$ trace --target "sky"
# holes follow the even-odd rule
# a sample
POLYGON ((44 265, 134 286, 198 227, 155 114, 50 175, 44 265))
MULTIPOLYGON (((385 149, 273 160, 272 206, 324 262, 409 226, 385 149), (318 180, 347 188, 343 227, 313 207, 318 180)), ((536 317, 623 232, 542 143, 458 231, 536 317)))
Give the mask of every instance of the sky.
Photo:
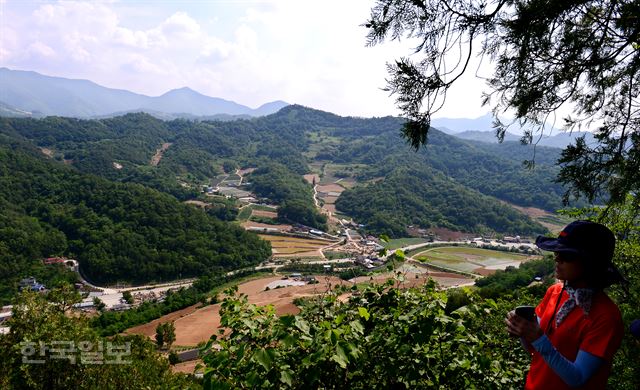
MULTIPOLYGON (((389 42, 372 47, 365 46, 367 29, 363 26, 374 4, 374 0, 272 0, 268 1, 246 0, 170 0, 52 1, 0 0, 0 65, 11 69, 36 71, 45 75, 90 80, 106 87, 124 89, 151 96, 158 96, 172 89, 187 87, 206 95, 227 99, 255 108, 269 101, 282 100, 347 116, 373 117, 400 114, 391 95, 384 91, 387 63, 412 53, 413 46, 409 40, 389 42)), ((486 89, 484 81, 470 76, 460 80, 448 94, 446 105, 433 117, 476 118, 488 112, 488 107, 481 107, 481 92, 486 89)))

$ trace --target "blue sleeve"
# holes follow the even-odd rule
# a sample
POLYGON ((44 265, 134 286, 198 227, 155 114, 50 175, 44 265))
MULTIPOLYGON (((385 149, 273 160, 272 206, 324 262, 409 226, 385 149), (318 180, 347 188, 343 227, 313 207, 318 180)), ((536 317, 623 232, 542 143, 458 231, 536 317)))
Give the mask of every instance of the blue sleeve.
POLYGON ((545 334, 532 343, 532 346, 539 352, 546 362, 563 381, 571 387, 578 387, 584 385, 605 361, 601 358, 579 349, 575 362, 570 361, 559 353, 554 347, 545 334))

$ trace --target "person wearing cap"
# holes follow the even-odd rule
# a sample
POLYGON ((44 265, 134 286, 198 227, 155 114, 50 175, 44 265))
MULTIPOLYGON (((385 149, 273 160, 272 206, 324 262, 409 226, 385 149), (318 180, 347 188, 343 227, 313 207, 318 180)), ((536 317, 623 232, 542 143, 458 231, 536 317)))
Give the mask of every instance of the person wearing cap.
POLYGON ((536 321, 530 321, 510 312, 506 320, 508 334, 520 338, 532 357, 531 366, 524 389, 605 389, 613 357, 620 346, 624 330, 621 314, 617 306, 602 289, 624 280, 612 262, 615 245, 615 235, 604 225, 588 221, 575 221, 565 227, 557 238, 539 236, 535 245, 544 250, 554 252, 556 264, 556 278, 564 282, 551 286, 536 309, 536 321))

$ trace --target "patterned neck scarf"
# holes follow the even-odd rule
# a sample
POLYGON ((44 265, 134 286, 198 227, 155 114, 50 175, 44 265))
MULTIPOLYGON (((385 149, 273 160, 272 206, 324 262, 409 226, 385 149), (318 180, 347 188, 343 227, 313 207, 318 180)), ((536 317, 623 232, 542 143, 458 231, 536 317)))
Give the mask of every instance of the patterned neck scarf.
POLYGON ((565 289, 569 295, 569 299, 567 299, 561 307, 556 316, 556 328, 561 323, 576 306, 580 307, 586 315, 588 315, 591 307, 594 290, 587 288, 573 288, 566 284, 565 285, 565 289))

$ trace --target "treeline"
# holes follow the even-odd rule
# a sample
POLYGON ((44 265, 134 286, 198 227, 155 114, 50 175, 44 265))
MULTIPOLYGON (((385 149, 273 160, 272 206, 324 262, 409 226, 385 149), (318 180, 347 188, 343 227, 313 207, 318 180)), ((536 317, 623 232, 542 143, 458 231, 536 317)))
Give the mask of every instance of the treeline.
POLYGON ((90 324, 101 336, 109 336, 120 333, 129 328, 141 324, 147 323, 162 316, 190 306, 199 302, 204 303, 216 303, 216 296, 211 296, 212 290, 227 283, 244 278, 257 272, 251 270, 247 270, 228 275, 224 273, 214 272, 201 276, 190 288, 183 288, 175 292, 168 292, 162 302, 147 301, 135 308, 121 312, 109 311, 103 312, 98 316, 91 319, 90 324))
MULTIPOLYGON (((389 128, 375 136, 366 136, 355 138, 346 138, 338 142, 328 142, 320 146, 317 158, 329 160, 337 163, 366 164, 370 166, 356 175, 361 181, 385 176, 402 165, 419 168, 428 166, 444 175, 452 178, 458 183, 487 195, 525 207, 537 207, 545 210, 554 211, 562 207, 562 196, 565 190, 562 186, 554 181, 558 171, 557 167, 553 165, 560 155, 560 149, 539 147, 535 151, 535 169, 529 170, 522 166, 524 160, 533 158, 534 152, 532 146, 523 146, 516 143, 492 144, 462 140, 433 129, 429 134, 429 143, 417 152, 407 149, 406 145, 397 135, 397 129, 391 132, 389 128)), ((324 133, 331 137, 345 132, 328 130, 324 133)), ((571 204, 578 207, 585 206, 585 202, 575 201, 571 204)))
POLYGON ((0 145, 0 201, 5 205, 0 212, 1 227, 0 250, 21 256, 3 264, 7 272, 2 273, 4 285, 12 285, 30 269, 26 266, 47 257, 57 255, 78 259, 84 274, 91 280, 98 283, 128 282, 140 283, 198 276, 216 269, 231 270, 256 264, 270 256, 270 246, 256 236, 239 227, 224 223, 200 210, 181 203, 169 195, 135 184, 114 183, 97 177, 80 174, 72 169, 39 157, 35 151, 15 150, 0 145))
MULTIPOLYGON (((119 182, 140 183, 168 193, 181 200, 193 198, 196 193, 180 185, 178 180, 194 183, 205 182, 222 171, 224 167, 264 167, 268 185, 253 186, 259 194, 281 203, 280 221, 295 222, 322 229, 327 221, 314 209, 310 189, 299 176, 308 171, 308 156, 333 162, 365 165, 348 173, 360 182, 387 177, 383 183, 345 192, 338 201, 343 211, 372 227, 372 231, 403 235, 407 222, 426 226, 441 226, 459 230, 494 231, 508 233, 540 232, 539 227, 526 218, 519 224, 513 220, 514 215, 483 194, 522 206, 534 206, 553 211, 561 206, 563 189, 553 181, 558 169, 549 165, 557 157, 558 149, 537 148, 538 164, 532 172, 521 167, 530 150, 517 145, 495 145, 463 141, 435 130, 431 132, 429 144, 416 153, 407 149, 397 132, 404 120, 390 117, 369 119, 345 117, 294 105, 267 117, 229 122, 177 120, 164 122, 145 114, 129 114, 121 117, 101 120, 80 120, 64 118, 24 119, 1 119, 0 133, 54 150, 54 156, 85 172, 96 174, 119 182), (157 166, 153 167, 148 164, 157 148, 165 142, 172 143, 157 166), (372 203, 360 200, 373 198, 371 191, 383 197, 372 203), (478 210, 487 204, 486 217, 478 210), (402 194, 391 194, 394 184, 402 194), (116 169, 114 163, 122 165, 122 169, 116 169), (407 177, 398 178, 398 171, 407 177), (395 198, 397 204, 388 203, 395 198)), ((235 210, 221 205, 210 212, 225 220, 232 219, 235 210)))
POLYGON ((417 225, 425 228, 432 227, 443 227, 455 230, 482 233, 493 232, 526 235, 545 232, 546 228, 514 209, 476 191, 471 190, 449 179, 438 172, 426 167, 418 168, 400 167, 389 173, 384 179, 364 186, 359 186, 343 192, 336 202, 336 209, 350 215, 363 224, 368 232, 396 237, 406 236, 406 225, 417 225))
POLYGON ((319 229, 326 230, 327 217, 318 212, 313 199, 313 190, 310 184, 304 180, 304 178, 291 171, 282 164, 273 163, 261 167, 252 173, 248 178, 251 183, 250 188, 257 195, 261 197, 267 198, 279 205, 278 212, 278 219, 283 222, 292 223, 298 223, 319 229))
POLYGON ((299 132, 288 127, 277 118, 266 120, 241 120, 228 122, 208 121, 193 121, 182 119, 163 121, 141 112, 108 119, 93 120, 53 117, 40 119, 20 118, 0 118, 0 133, 17 140, 26 140, 41 148, 50 149, 53 158, 70 164, 84 172, 123 182, 137 182, 172 194, 181 199, 186 199, 185 191, 177 179, 203 182, 221 172, 223 163, 233 161, 244 166, 253 166, 264 161, 281 163, 300 175, 307 172, 306 160, 301 153, 307 145, 299 132), (150 161, 163 143, 171 143, 157 166, 151 166, 150 161))
MULTIPOLYGON (((435 130, 430 133, 430 143, 416 153, 407 149, 403 140, 398 135, 403 119, 390 117, 365 119, 339 116, 293 104, 272 115, 249 120, 223 121, 194 121, 182 119, 163 121, 141 113, 100 120, 82 120, 53 117, 41 119, 5 118, 0 120, 0 132, 15 137, 22 137, 39 146, 51 149, 57 159, 64 159, 84 172, 96 174, 114 180, 141 183, 184 198, 176 177, 191 181, 204 181, 221 172, 223 163, 231 161, 241 166, 258 166, 272 162, 280 163, 296 174, 308 173, 307 155, 315 155, 315 159, 343 163, 357 163, 371 165, 361 175, 361 180, 382 177, 403 164, 418 167, 428 166, 472 189, 521 206, 531 206, 553 211, 561 207, 564 189, 553 181, 558 171, 552 165, 559 156, 559 149, 536 147, 536 168, 530 171, 523 168, 522 161, 534 157, 533 149, 513 143, 496 145, 462 140, 435 130), (149 163, 156 150, 165 142, 172 143, 157 167, 151 167, 149 163), (323 141, 314 145, 312 134, 318 134, 323 141), (121 164, 121 169, 114 168, 114 162, 121 164)), ((584 205, 576 201, 573 206, 584 205)))
POLYGON ((484 297, 489 298, 496 298, 513 292, 522 287, 530 285, 536 277, 539 277, 544 290, 555 281, 554 275, 555 263, 552 257, 548 256, 542 259, 529 261, 521 263, 518 268, 510 266, 503 270, 497 270, 495 273, 476 280, 475 284, 479 289, 479 294, 484 297))

